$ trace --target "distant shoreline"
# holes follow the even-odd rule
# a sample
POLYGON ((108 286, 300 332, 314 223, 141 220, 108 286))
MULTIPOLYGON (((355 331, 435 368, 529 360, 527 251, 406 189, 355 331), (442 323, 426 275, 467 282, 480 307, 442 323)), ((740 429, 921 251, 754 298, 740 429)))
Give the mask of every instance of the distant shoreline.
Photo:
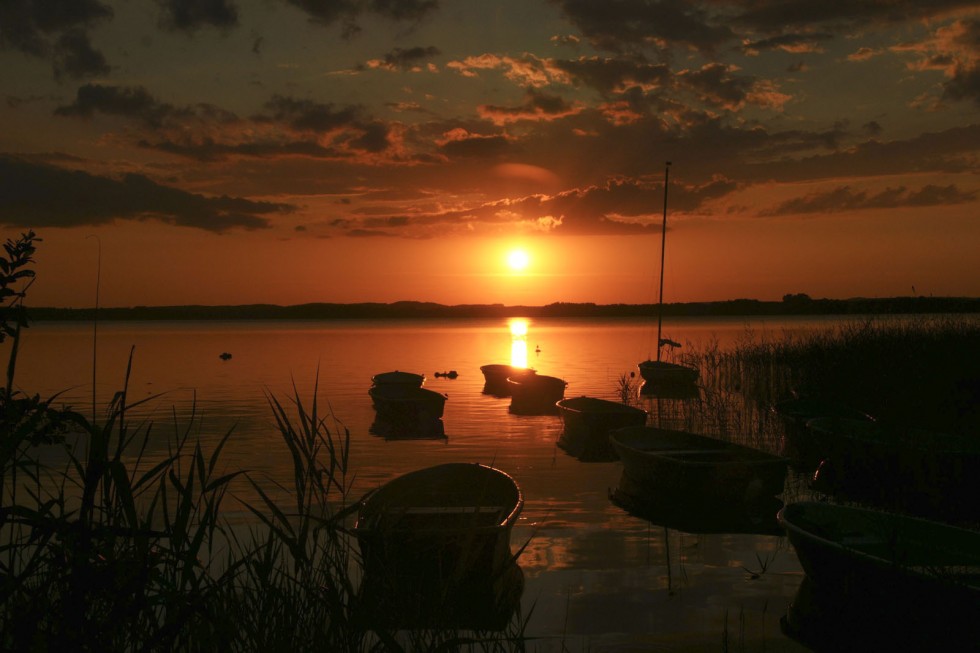
MULTIPOLYGON (((31 321, 61 321, 104 320, 275 320, 456 318, 557 317, 643 317, 657 315, 657 304, 629 304, 555 303, 542 306, 508 306, 499 304, 449 305, 426 302, 402 301, 391 303, 315 303, 285 306, 262 304, 223 306, 188 305, 180 306, 144 306, 101 308, 74 308, 26 307, 31 321)), ((805 295, 786 295, 782 301, 768 301, 741 299, 722 301, 664 304, 663 315, 680 316, 882 315, 909 314, 957 314, 980 313, 980 298, 934 297, 856 298, 848 299, 812 299, 805 295)))

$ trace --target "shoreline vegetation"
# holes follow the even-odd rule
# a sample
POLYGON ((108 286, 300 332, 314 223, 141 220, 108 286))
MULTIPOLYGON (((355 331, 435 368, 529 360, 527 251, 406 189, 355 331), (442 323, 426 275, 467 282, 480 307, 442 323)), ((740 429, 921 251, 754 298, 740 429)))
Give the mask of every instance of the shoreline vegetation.
MULTIPOLYGON (((272 304, 148 306, 84 308, 30 307, 32 321, 148 320, 274 320, 480 318, 528 317, 532 318, 621 317, 657 316, 657 304, 632 304, 554 303, 542 306, 486 304, 445 305, 431 302, 400 301, 391 303, 311 303, 285 306, 272 304)), ((816 299, 802 293, 785 295, 781 301, 738 299, 722 301, 664 304, 663 315, 696 317, 707 316, 872 315, 934 314, 959 314, 980 313, 980 298, 915 296, 882 298, 816 299)))

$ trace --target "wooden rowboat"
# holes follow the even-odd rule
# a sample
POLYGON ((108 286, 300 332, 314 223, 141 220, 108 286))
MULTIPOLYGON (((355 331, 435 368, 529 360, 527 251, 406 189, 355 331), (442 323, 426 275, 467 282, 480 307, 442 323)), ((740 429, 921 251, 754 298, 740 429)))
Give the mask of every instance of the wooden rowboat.
POLYGON ((535 371, 533 369, 514 366, 507 364, 487 364, 480 367, 484 376, 485 382, 483 393, 499 397, 509 397, 511 390, 510 386, 507 381, 509 377, 517 377, 523 374, 533 374, 535 371))
POLYGON ((510 548, 511 531, 524 505, 523 494, 514 479, 503 471, 482 464, 466 463, 447 463, 407 473, 387 483, 362 500, 354 530, 362 556, 364 571, 363 591, 373 605, 384 606, 388 621, 428 621, 451 614, 464 620, 478 617, 472 603, 491 595, 495 608, 505 608, 510 605, 514 592, 523 589, 523 578, 510 548))
POLYGON ((530 374, 525 373, 507 378, 511 399, 510 412, 517 414, 528 415, 556 414, 558 410, 556 403, 563 398, 567 382, 557 377, 534 373, 530 374))
POLYGON ((443 418, 446 395, 429 389, 401 384, 383 384, 372 386, 369 390, 373 405, 379 416, 392 424, 409 423, 422 423, 443 418))
POLYGON ((395 370, 381 373, 372 376, 372 383, 377 386, 388 385, 416 387, 420 387, 424 384, 425 376, 422 374, 395 370))
POLYGON ((777 515, 813 588, 823 600, 832 602, 836 610, 875 622, 888 624, 889 633, 902 632, 935 641, 951 632, 972 632, 971 638, 960 643, 975 646, 980 629, 980 532, 898 513, 820 502, 801 502, 787 504, 777 515))
POLYGON ((645 425, 648 413, 642 409, 619 402, 593 397, 582 396, 562 399, 556 402, 558 413, 563 425, 562 433, 557 445, 581 460, 590 461, 614 460, 618 457, 609 440, 609 432, 619 428, 645 425))
POLYGON ((735 443, 690 432, 643 426, 614 430, 609 433, 610 441, 623 463, 623 476, 635 493, 663 497, 677 496, 694 505, 741 505, 775 496, 783 492, 788 463, 785 458, 735 443))

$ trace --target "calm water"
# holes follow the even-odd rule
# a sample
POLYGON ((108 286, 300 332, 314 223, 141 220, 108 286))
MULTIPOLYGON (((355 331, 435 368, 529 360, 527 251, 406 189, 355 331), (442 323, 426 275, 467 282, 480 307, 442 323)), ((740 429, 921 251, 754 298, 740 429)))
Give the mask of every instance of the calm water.
MULTIPOLYGON (((268 405, 269 394, 288 403, 295 387, 304 403, 312 401, 314 383, 318 381, 321 410, 328 409, 350 433, 355 495, 406 471, 452 460, 489 463, 512 474, 524 490, 527 504, 511 541, 515 549, 530 540, 519 561, 526 578, 522 607, 534 610, 526 633, 543 638, 531 648, 546 650, 722 650, 726 631, 730 647, 744 641, 745 650, 804 650, 781 633, 778 622, 801 583, 802 571, 785 538, 773 535, 684 533, 631 516, 608 500, 621 475, 621 463, 582 463, 555 446, 562 427, 557 416, 519 416, 508 413, 509 400, 483 394, 482 364, 523 363, 568 382, 566 396, 587 395, 617 399, 619 375, 633 371, 637 362, 648 357, 656 331, 644 320, 467 321, 209 322, 103 323, 98 326, 96 382, 100 402, 122 386, 130 349, 134 347, 129 400, 153 397, 142 412, 162 432, 175 421, 185 426, 194 405, 201 420, 194 427, 210 443, 234 426, 234 436, 223 459, 229 468, 245 469, 288 484, 290 471, 268 405), (386 440, 369 432, 375 416, 367 392, 372 374, 395 369, 425 373, 427 387, 449 395, 444 418, 445 440, 386 440), (459 373, 455 380, 434 376, 451 369, 459 373)), ((24 332, 16 385, 34 395, 65 391, 63 397, 85 413, 92 409, 93 329, 91 324, 41 323, 24 332)), ((827 328, 838 320, 765 320, 759 319, 676 319, 664 333, 689 346, 716 340, 724 348, 751 332, 779 337, 786 330, 827 328)))

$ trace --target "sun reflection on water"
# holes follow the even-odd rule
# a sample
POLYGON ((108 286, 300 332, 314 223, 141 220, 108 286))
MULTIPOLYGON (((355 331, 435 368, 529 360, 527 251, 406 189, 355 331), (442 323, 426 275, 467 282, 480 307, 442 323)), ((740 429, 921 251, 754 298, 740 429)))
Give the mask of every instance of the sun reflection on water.
POLYGON ((511 366, 525 368, 528 366, 528 358, 527 337, 530 321, 525 318, 512 318, 508 320, 508 325, 511 335, 511 366))

